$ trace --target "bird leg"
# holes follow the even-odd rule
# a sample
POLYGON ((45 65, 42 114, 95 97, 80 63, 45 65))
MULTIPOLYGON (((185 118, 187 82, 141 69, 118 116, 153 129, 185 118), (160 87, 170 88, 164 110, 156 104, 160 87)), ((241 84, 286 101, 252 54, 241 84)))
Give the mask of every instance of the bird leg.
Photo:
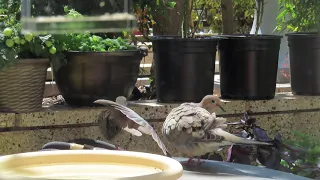
POLYGON ((206 161, 201 161, 201 157, 199 156, 198 155, 197 161, 197 165, 199 165, 205 162, 206 161))
POLYGON ((182 165, 188 166, 193 164, 193 162, 194 162, 192 157, 190 158, 189 158, 187 162, 181 162, 182 165))
POLYGON ((116 150, 120 150, 118 145, 115 144, 115 148, 116 150))

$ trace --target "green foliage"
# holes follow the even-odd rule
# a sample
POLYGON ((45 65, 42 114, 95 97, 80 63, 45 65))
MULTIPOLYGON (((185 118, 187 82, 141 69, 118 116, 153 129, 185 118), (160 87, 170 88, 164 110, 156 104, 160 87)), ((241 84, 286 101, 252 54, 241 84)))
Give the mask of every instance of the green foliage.
POLYGON ((20 1, 8 0, 1 0, 0 3, 0 31, 0 70, 6 66, 13 64, 16 60, 20 59, 35 58, 52 58, 58 55, 59 53, 55 47, 55 42, 54 38, 50 35, 43 35, 35 36, 30 33, 21 34, 21 24, 19 16, 21 8, 20 1))
MULTIPOLYGON (((167 20, 169 15, 169 10, 172 10, 175 6, 177 1, 173 0, 155 0, 157 1, 151 0, 135 0, 134 3, 134 11, 138 19, 138 25, 139 29, 143 34, 146 38, 150 32, 150 29, 152 25, 157 24, 160 28, 162 24, 158 21, 162 18, 167 20)), ((173 23, 175 22, 170 22, 173 23)))
MULTIPOLYGON (((128 40, 120 38, 119 36, 117 39, 104 39, 100 36, 94 35, 89 32, 84 32, 86 33, 69 33, 61 35, 55 35, 55 39, 56 39, 59 45, 59 49, 63 51, 93 51, 98 52, 113 51, 128 50, 132 50, 137 49, 137 47, 129 44, 128 40)), ((69 9, 66 5, 63 10, 66 12, 66 16, 72 18, 80 18, 84 16, 80 14, 80 13, 73 9, 69 9)))
MULTIPOLYGON (((254 16, 255 4, 255 0, 234 0, 234 33, 243 33, 241 34, 249 33, 251 29, 253 21, 254 16)), ((217 33, 221 33, 222 31, 222 22, 221 1, 219 0, 215 1, 211 0, 196 0, 196 7, 194 8, 201 9, 202 6, 206 7, 205 8, 206 13, 206 18, 211 27, 210 27, 213 31, 217 33)))
POLYGON ((276 30, 280 32, 282 32, 286 30, 289 32, 306 32, 319 31, 319 23, 320 17, 319 19, 320 11, 320 1, 316 0, 279 0, 280 7, 278 16, 277 17, 277 25, 276 30))
POLYGON ((287 143, 291 145, 293 147, 297 147, 303 149, 304 149, 305 152, 300 155, 298 159, 292 164, 288 164, 284 160, 280 163, 283 165, 290 168, 291 172, 298 175, 307 177, 312 178, 320 177, 320 171, 318 167, 318 165, 320 162, 320 140, 309 135, 297 131, 293 131, 294 138, 291 140, 287 140, 287 143))

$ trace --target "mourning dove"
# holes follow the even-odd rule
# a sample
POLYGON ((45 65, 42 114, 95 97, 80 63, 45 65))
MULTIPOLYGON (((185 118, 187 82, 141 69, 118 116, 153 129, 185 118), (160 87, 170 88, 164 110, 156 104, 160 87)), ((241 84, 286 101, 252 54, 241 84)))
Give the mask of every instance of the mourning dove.
POLYGON ((210 152, 216 151, 226 146, 229 146, 235 144, 247 144, 266 145, 270 145, 269 143, 261 142, 238 137, 223 130, 227 126, 225 118, 217 117, 215 113, 209 113, 206 108, 220 107, 224 111, 220 104, 221 102, 217 96, 213 95, 206 95, 200 103, 184 103, 177 107, 172 109, 165 121, 162 128, 162 133, 167 140, 176 147, 178 151, 189 157, 188 164, 192 163, 193 157, 198 156, 198 163, 200 163, 200 156, 210 152))
POLYGON ((165 155, 171 157, 166 147, 150 124, 135 112, 131 109, 127 107, 127 100, 125 97, 121 96, 116 98, 116 102, 115 102, 108 100, 97 100, 93 103, 104 105, 109 105, 113 107, 117 110, 119 110, 117 112, 111 120, 113 120, 115 124, 117 124, 119 127, 135 136, 141 136, 143 132, 145 134, 151 135, 154 140, 158 145, 161 149, 165 155))

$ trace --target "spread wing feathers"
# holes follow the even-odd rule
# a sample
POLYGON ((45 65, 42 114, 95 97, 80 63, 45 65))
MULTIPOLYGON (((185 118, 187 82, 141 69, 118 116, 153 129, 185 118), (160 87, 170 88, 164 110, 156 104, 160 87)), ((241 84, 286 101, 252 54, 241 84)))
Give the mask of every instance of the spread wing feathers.
MULTIPOLYGON (((143 127, 147 127, 150 126, 144 119, 135 112, 129 108, 127 107, 112 101, 108 100, 103 100, 103 104, 108 105, 110 105, 124 114, 125 116, 133 121, 139 125, 143 127)), ((146 134, 152 134, 146 128, 145 131, 145 132, 149 132, 149 133, 146 134)))
POLYGON ((130 133, 135 136, 142 136, 142 133, 139 131, 135 129, 127 127, 126 127, 122 129, 130 133))
POLYGON ((112 101, 107 100, 103 100, 103 103, 107 105, 111 105, 113 107, 117 110, 118 110, 122 113, 129 119, 133 121, 139 125, 138 130, 127 128, 127 127, 123 129, 132 134, 134 135, 137 134, 137 136, 141 136, 141 132, 146 134, 151 135, 154 140, 162 150, 165 155, 168 155, 168 150, 152 127, 153 126, 150 126, 146 120, 145 120, 135 112, 129 108, 127 107, 112 101))
POLYGON ((158 145, 165 155, 169 155, 170 156, 166 147, 159 137, 155 131, 153 131, 151 135, 154 140, 158 145))
POLYGON ((220 128, 214 128, 216 129, 212 129, 208 132, 213 135, 217 135, 222 137, 226 140, 225 141, 231 142, 235 144, 242 144, 259 145, 271 145, 270 143, 257 141, 253 140, 251 140, 239 137, 227 132, 220 128))

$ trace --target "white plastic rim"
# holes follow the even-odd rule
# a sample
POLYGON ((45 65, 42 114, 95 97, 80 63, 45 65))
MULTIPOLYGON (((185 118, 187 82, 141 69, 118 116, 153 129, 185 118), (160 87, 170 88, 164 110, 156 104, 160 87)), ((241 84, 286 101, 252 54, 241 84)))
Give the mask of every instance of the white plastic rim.
POLYGON ((10 179, 19 177, 22 179, 101 179, 146 180, 156 179, 177 180, 182 176, 183 168, 179 162, 171 158, 164 156, 139 152, 105 150, 59 150, 55 151, 45 151, 33 152, 9 155, 0 157, 0 179, 10 179))

